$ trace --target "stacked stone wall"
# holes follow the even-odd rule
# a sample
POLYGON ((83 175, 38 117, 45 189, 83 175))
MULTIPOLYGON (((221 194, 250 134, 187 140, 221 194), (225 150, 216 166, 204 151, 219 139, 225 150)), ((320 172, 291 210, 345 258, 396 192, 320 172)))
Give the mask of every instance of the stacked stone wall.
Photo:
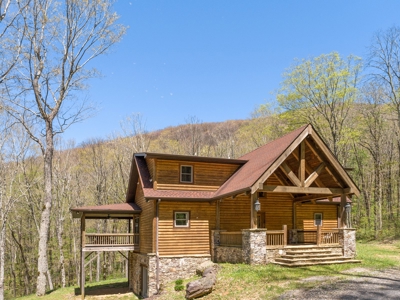
POLYGON ((242 251, 242 247, 228 247, 218 246, 215 251, 216 253, 215 258, 215 262, 220 263, 243 263, 242 251))
POLYGON ((339 230, 339 244, 342 246, 343 250, 343 256, 350 258, 355 258, 356 256, 356 230, 351 228, 342 228, 340 229, 339 230))
POLYGON ((160 257, 160 284, 163 285, 174 280, 188 278, 193 276, 196 274, 196 270, 199 265, 206 261, 211 261, 211 255, 199 255, 197 256, 184 256, 164 257, 160 257))
MULTIPOLYGON (((206 261, 211 261, 211 255, 201 255, 199 256, 187 256, 165 257, 159 257, 159 280, 160 288, 167 283, 181 278, 183 279, 195 276, 197 267, 202 263, 206 261)), ((142 295, 142 289, 141 285, 142 281, 142 267, 146 267, 148 270, 148 296, 157 294, 156 269, 156 265, 157 263, 155 254, 142 254, 131 252, 129 255, 129 262, 130 266, 129 275, 130 280, 129 285, 133 292, 137 295, 142 295)))
POLYGON ((243 262, 252 265, 258 265, 266 263, 266 229, 246 229, 242 231, 242 252, 243 262))

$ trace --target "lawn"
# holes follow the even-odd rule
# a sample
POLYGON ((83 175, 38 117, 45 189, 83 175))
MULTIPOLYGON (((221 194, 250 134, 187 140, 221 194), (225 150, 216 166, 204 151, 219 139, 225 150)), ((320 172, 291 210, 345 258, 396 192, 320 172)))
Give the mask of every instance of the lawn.
MULTIPOLYGON (((200 299, 207 300, 214 299, 273 299, 288 290, 304 287, 311 287, 319 284, 349 277, 354 272, 366 269, 373 270, 378 270, 390 268, 400 268, 400 241, 391 241, 386 243, 368 242, 370 243, 357 243, 357 259, 362 260, 362 264, 351 264, 316 266, 297 268, 287 268, 274 265, 252 266, 241 264, 220 264, 221 268, 218 274, 218 279, 214 292, 200 299)), ((139 299, 131 293, 125 293, 127 285, 126 279, 119 279, 90 284, 86 285, 87 299, 139 299), (103 292, 114 292, 106 296, 103 292), (101 293, 105 296, 94 296, 101 293)), ((80 288, 73 287, 55 290, 41 299, 46 300, 76 299, 80 288)), ((185 299, 185 291, 175 291, 175 281, 163 287, 162 293, 158 299, 163 300, 185 299)), ((34 295, 20 298, 26 300, 37 299, 34 295)), ((184 286, 196 277, 182 281, 184 286)))

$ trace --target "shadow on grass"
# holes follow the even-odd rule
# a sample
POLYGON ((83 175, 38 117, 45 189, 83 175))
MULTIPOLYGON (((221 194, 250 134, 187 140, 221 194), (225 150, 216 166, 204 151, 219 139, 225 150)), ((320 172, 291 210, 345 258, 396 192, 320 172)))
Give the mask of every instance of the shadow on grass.
MULTIPOLYGON (((130 292, 127 280, 126 282, 121 282, 105 284, 90 286, 90 284, 85 285, 85 295, 89 296, 106 295, 112 295, 129 293, 130 292)), ((74 292, 76 296, 81 294, 81 289, 79 288, 75 288, 74 292)))

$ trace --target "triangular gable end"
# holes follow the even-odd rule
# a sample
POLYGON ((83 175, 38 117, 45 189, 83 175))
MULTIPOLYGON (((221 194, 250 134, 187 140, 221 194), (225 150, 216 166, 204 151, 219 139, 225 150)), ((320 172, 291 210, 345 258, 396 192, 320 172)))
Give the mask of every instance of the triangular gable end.
MULTIPOLYGON (((360 192, 358 188, 330 150, 326 145, 318 134, 310 124, 292 141, 292 142, 251 187, 251 192, 252 194, 258 191, 265 191, 284 192, 296 194, 308 194, 312 193, 321 194, 354 194, 358 196, 360 192), (306 147, 303 145, 307 145, 307 147, 312 148, 310 144, 309 139, 313 141, 323 153, 326 163, 322 162, 317 168, 305 176, 305 161, 303 156, 303 167, 302 165, 303 172, 297 177, 289 167, 285 163, 286 159, 299 147, 306 147), (327 164, 334 168, 334 172, 340 176, 345 186, 344 188, 339 188, 319 187, 321 188, 309 187, 313 182, 317 180, 319 174, 325 167, 329 173, 329 171, 327 164), (293 184, 293 186, 280 186, 274 187, 265 185, 268 178, 279 169, 281 169, 293 184)), ((330 173, 335 180, 335 176, 330 172, 330 173)), ((314 152, 317 156, 319 155, 314 152)))

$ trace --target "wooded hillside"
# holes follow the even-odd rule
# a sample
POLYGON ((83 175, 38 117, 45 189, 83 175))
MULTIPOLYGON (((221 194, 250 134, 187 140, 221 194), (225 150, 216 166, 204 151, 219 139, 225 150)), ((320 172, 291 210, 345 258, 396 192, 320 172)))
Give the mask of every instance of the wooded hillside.
MULTIPOLYGON (((78 222, 73 220, 68 208, 86 205, 98 205, 124 202, 132 156, 134 152, 153 152, 231 158, 236 158, 307 123, 312 123, 343 166, 347 168, 362 192, 361 196, 353 199, 352 225, 358 229, 358 238, 377 238, 400 235, 400 28, 393 28, 377 35, 371 48, 371 55, 366 62, 368 69, 362 73, 364 80, 360 81, 362 68, 361 59, 353 56, 345 58, 334 52, 311 59, 298 61, 284 73, 282 87, 276 96, 280 107, 274 111, 266 104, 257 108, 249 119, 212 123, 203 123, 196 117, 187 118, 183 125, 147 133, 141 115, 134 115, 128 119, 120 134, 103 140, 90 140, 78 146, 56 138, 56 133, 51 133, 54 143, 53 170, 46 176, 45 151, 41 147, 44 135, 32 136, 27 128, 36 131, 35 124, 25 124, 12 119, 5 105, 1 109, 0 173, 0 284, 4 281, 5 297, 10 298, 35 292, 39 252, 38 248, 42 212, 51 208, 48 249, 47 289, 79 283, 79 253, 80 234, 78 222), (52 180, 52 190, 44 190, 46 180, 52 180), (44 200, 49 192, 52 197, 52 208, 44 200)), ((89 280, 123 275, 126 271, 125 259, 117 253, 103 253, 87 266, 89 280)), ((86 232, 113 232, 126 229, 126 223, 100 220, 88 222, 86 232)))

